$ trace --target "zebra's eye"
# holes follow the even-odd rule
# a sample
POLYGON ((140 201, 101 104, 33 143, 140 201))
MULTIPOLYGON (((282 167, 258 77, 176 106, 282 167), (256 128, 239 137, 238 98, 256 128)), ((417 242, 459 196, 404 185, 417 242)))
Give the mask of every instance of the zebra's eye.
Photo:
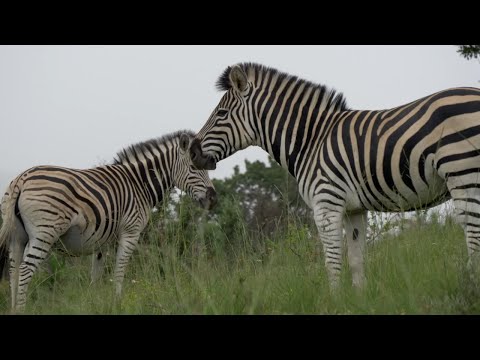
POLYGON ((219 117, 223 117, 227 115, 228 114, 228 110, 224 109, 219 109, 216 114, 219 117))

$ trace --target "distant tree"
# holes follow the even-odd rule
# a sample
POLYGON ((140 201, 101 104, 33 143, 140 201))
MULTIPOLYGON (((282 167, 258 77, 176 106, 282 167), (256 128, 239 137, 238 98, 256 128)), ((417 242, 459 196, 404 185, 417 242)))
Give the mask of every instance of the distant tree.
POLYGON ((480 57, 480 45, 459 45, 458 48, 457 52, 459 53, 468 60, 472 59, 472 58, 476 59, 480 57))
POLYGON ((241 173, 238 165, 234 169, 234 173, 231 177, 220 180, 213 180, 220 200, 218 207, 213 213, 222 213, 224 204, 222 199, 236 200, 241 210, 243 218, 250 231, 267 235, 271 235, 281 227, 287 225, 289 216, 297 220, 308 221, 310 214, 310 210, 300 196, 295 179, 270 157, 268 165, 260 161, 251 162, 245 159, 245 172, 241 173))

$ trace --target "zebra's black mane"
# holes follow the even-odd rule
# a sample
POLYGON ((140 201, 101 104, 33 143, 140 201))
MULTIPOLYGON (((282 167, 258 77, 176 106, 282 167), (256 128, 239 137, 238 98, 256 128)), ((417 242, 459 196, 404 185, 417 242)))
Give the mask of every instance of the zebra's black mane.
MULTIPOLYGON (((322 94, 323 94, 331 99, 330 104, 336 107, 336 109, 341 111, 348 110, 348 107, 343 93, 337 91, 332 88, 328 88, 324 85, 314 83, 310 81, 299 78, 297 76, 289 74, 267 66, 250 62, 246 62, 237 64, 243 69, 247 75, 249 71, 252 68, 256 74, 260 73, 269 73, 272 75, 278 74, 278 80, 280 81, 287 78, 303 83, 308 87, 320 89, 322 94)), ((228 66, 219 77, 216 83, 216 88, 220 91, 228 91, 231 87, 229 76, 232 67, 228 66)))
POLYGON ((192 130, 180 130, 175 132, 156 138, 151 139, 146 141, 133 144, 123 149, 117 153, 113 161, 112 165, 117 165, 122 164, 126 162, 131 162, 130 154, 131 155, 140 153, 144 153, 146 151, 151 152, 151 148, 159 148, 160 145, 164 144, 170 140, 180 137, 181 134, 184 133, 194 138, 195 134, 192 130))

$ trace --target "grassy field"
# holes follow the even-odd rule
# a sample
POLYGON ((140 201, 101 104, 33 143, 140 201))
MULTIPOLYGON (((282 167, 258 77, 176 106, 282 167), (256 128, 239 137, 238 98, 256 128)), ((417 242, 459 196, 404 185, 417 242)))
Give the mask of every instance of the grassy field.
MULTIPOLYGON (((443 224, 433 223, 406 230, 396 237, 391 237, 367 246, 366 264, 367 286, 362 292, 351 288, 349 275, 345 264, 340 290, 334 295, 329 293, 323 259, 315 250, 315 244, 306 226, 292 224, 286 233, 274 239, 266 239, 259 244, 254 237, 243 234, 237 242, 217 241, 204 230, 190 235, 179 229, 167 232, 150 228, 132 259, 127 271, 122 299, 115 302, 112 275, 113 255, 108 256, 106 271, 100 282, 90 285, 90 258, 69 259, 59 255, 51 258, 53 273, 39 272, 34 278, 30 287, 26 314, 476 314, 480 313, 480 287, 472 282, 466 272, 466 248, 461 228, 450 222, 443 224)), ((0 284, 0 312, 9 313, 9 286, 5 281, 0 284)))

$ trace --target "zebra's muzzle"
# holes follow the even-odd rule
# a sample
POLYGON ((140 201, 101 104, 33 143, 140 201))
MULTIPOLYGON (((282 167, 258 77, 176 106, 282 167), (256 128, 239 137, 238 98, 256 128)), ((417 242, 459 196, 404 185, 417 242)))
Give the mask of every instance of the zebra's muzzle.
POLYGON ((200 140, 194 139, 190 147, 190 155, 192 162, 197 169, 202 170, 216 170, 216 163, 213 157, 209 155, 203 154, 201 147, 200 140))
POLYGON ((212 187, 208 187, 206 192, 206 196, 205 197, 200 199, 199 202, 203 209, 210 210, 216 205, 217 201, 217 196, 216 192, 212 187))

